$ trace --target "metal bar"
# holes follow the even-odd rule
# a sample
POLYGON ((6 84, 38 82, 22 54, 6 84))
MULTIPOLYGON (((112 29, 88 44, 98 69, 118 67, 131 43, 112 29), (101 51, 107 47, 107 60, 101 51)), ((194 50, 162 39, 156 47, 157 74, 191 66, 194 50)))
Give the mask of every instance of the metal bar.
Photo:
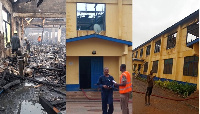
POLYGON ((39 102, 48 114, 62 114, 59 110, 51 105, 50 102, 49 102, 43 97, 39 96, 39 102))

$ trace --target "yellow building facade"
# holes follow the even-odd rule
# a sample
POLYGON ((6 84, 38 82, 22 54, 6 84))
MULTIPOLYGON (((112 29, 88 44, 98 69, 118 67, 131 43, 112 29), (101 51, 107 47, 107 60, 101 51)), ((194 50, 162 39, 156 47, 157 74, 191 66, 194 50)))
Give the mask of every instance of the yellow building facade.
POLYGON ((141 74, 142 75, 148 75, 151 70, 155 73, 156 77, 160 79, 166 79, 175 80, 179 82, 186 82, 190 83, 197 84, 197 89, 199 89, 198 85, 199 83, 198 67, 199 65, 199 10, 197 10, 197 11, 188 16, 170 27, 141 45, 133 50, 132 56, 133 58, 133 71, 135 75, 141 74))
POLYGON ((109 70, 109 74, 115 78, 116 82, 119 82, 119 78, 121 74, 120 69, 121 64, 127 64, 127 71, 132 72, 132 10, 132 0, 99 0, 101 1, 93 0, 67 0, 66 7, 66 57, 66 91, 76 91, 82 89, 96 89, 97 87, 96 82, 97 84, 98 79, 103 73, 103 68, 108 66, 109 70), (102 30, 100 33, 95 33, 94 29, 92 28, 95 23, 94 21, 101 26, 102 30), (95 9, 95 11, 90 11, 89 6, 94 4, 94 7, 98 6, 102 6, 102 11, 95 9), (83 3, 84 11, 78 11, 80 7, 80 3, 83 3), (88 26, 91 28, 84 28, 91 20, 91 25, 88 26), (103 8, 105 9, 102 14, 103 8), (91 13, 89 16, 88 13, 91 13), (92 13, 95 13, 94 16, 92 13))

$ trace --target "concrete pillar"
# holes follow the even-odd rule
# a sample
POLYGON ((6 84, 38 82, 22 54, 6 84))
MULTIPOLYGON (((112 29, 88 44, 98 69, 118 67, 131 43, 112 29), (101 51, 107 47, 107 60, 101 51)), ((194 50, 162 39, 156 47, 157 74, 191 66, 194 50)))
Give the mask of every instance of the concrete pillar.
MULTIPOLYGON (((163 50, 167 49, 166 48, 165 46, 164 48, 164 42, 165 44, 164 39, 164 35, 162 35, 161 38, 161 45, 159 55, 160 53, 159 57, 160 55, 158 66, 159 66, 159 70, 158 71, 157 76, 161 77, 163 74, 164 66, 163 54, 163 50)), ((163 78, 164 77, 162 77, 162 78, 163 78)))
MULTIPOLYGON (((174 79, 180 81, 184 79, 182 79, 183 77, 183 73, 181 72, 180 71, 184 68, 179 66, 181 66, 181 63, 178 61, 182 58, 179 57, 180 53, 180 51, 182 47, 181 45, 182 45, 186 42, 182 42, 186 40, 180 40, 183 38, 181 37, 182 33, 181 26, 179 26, 178 29, 176 38, 176 42, 175 49, 176 49, 175 58, 173 60, 173 72, 172 70, 173 75, 172 73, 174 79)), ((182 67, 184 65, 182 62, 182 67)), ((183 59, 184 61, 184 58, 183 59)))
POLYGON ((58 31, 58 37, 57 41, 59 42, 56 43, 60 44, 61 40, 61 28, 59 28, 58 31))
MULTIPOLYGON (((150 41, 152 42, 148 45, 147 46, 151 45, 150 51, 150 55, 147 56, 149 56, 148 59, 148 63, 149 61, 148 65, 148 69, 147 74, 149 74, 152 69, 153 63, 154 62, 150 60, 152 60, 153 53, 154 55, 154 45, 155 45, 154 41, 150 41)), ((147 47, 146 48, 147 50, 147 47)), ((146 54, 146 51, 145 52, 146 54)))
POLYGON ((55 28, 52 28, 52 42, 55 42, 55 28))
POLYGON ((118 38, 121 39, 122 39, 122 0, 118 0, 118 38))

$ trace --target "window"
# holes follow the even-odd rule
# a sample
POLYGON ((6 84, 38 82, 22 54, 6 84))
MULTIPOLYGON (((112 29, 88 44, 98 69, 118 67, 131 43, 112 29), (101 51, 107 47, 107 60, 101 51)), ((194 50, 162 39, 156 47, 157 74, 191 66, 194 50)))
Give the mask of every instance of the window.
POLYGON ((134 53, 132 53, 132 59, 134 57, 134 53))
POLYGON ((101 28, 101 30, 105 30, 105 4, 89 3, 77 3, 77 30, 94 30, 94 24, 99 24, 101 28))
POLYGON ((161 42, 161 40, 157 40, 159 41, 155 42, 155 48, 154 53, 160 52, 161 42))
POLYGON ((165 59, 164 62, 164 69, 163 74, 172 74, 173 60, 174 59, 165 59))
POLYGON ((8 46, 9 48, 10 44, 11 32, 11 16, 6 10, 2 10, 3 20, 3 25, 4 39, 5 47, 8 46))
POLYGON ((144 72, 147 72, 148 68, 148 63, 147 61, 144 65, 144 72))
POLYGON ((153 61, 153 64, 152 69, 153 73, 157 73, 158 67, 158 59, 157 61, 153 61))
POLYGON ((136 58, 137 58, 138 51, 136 51, 135 59, 136 58))
POLYGON ((167 45, 167 49, 169 49, 174 48, 176 44, 176 40, 177 32, 169 35, 168 34, 167 45))
POLYGON ((199 22, 195 23, 187 27, 187 39, 186 43, 192 42, 194 40, 198 38, 199 38, 199 22))
POLYGON ((135 72, 137 65, 138 64, 134 64, 134 69, 133 69, 135 72))
POLYGON ((143 53, 143 49, 141 49, 140 52, 140 57, 142 57, 143 53))
POLYGON ((141 68, 141 64, 138 64, 138 70, 139 72, 141 68))
POLYGON ((149 55, 150 55, 150 51, 151 45, 149 45, 148 47, 147 45, 146 52, 146 56, 149 55))
POLYGON ((187 56, 189 57, 184 57, 184 64, 183 71, 183 75, 188 76, 198 76, 198 63, 199 57, 195 56, 187 56))

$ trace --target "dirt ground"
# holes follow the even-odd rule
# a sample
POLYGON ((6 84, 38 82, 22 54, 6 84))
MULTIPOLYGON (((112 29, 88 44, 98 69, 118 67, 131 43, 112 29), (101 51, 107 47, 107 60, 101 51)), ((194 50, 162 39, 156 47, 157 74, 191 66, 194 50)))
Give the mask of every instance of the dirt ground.
MULTIPOLYGON (((129 104, 130 114, 199 114, 199 99, 197 98, 184 101, 177 101, 165 99, 153 96, 151 96, 151 105, 149 106, 145 106, 144 98, 144 94, 133 92, 133 102, 129 104)), ((102 113, 101 108, 101 101, 95 101, 83 99, 82 100, 76 99, 72 100, 68 99, 67 105, 67 114, 98 114, 102 113)), ((155 86, 153 89, 152 95, 156 95, 169 98, 178 99, 183 99, 183 98, 176 94, 168 90, 155 86)), ((142 82, 138 80, 134 79, 133 82, 133 91, 145 92, 146 90, 146 83, 142 82)), ((120 103, 118 102, 114 102, 114 114, 121 114, 120 103)), ((199 96, 199 91, 194 92, 189 98, 199 96)), ((96 96, 99 96, 100 92, 94 94, 99 94, 96 96)))

